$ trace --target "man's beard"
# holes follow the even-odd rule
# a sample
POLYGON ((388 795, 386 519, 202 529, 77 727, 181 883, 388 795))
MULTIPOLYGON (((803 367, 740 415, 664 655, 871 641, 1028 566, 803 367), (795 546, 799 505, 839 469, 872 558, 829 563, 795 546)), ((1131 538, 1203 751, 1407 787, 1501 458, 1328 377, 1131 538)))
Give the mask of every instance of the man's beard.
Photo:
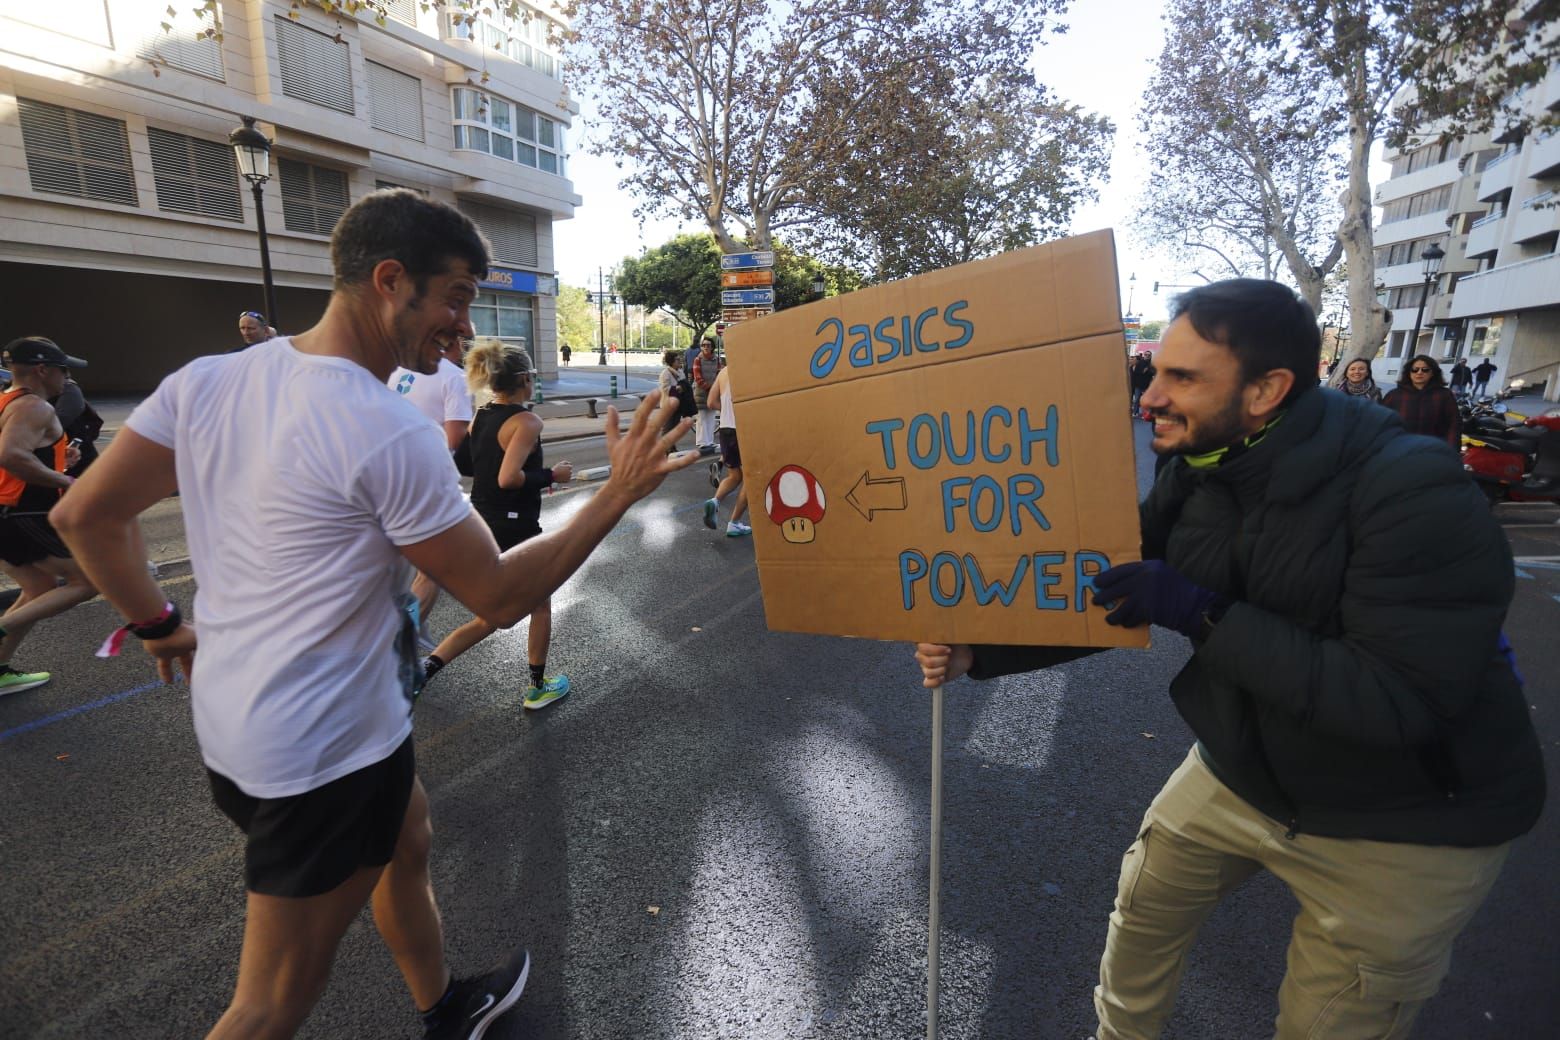
POLYGON ((397 314, 394 320, 392 330, 398 344, 402 348, 403 354, 410 363, 402 366, 424 375, 432 375, 437 373, 440 358, 436 356, 431 363, 427 361, 422 350, 424 337, 410 328, 418 317, 423 298, 419 296, 412 299, 407 305, 407 309, 397 314))
MULTIPOLYGON (((1244 404, 1238 394, 1224 409, 1209 419, 1199 423, 1195 433, 1188 427, 1183 426, 1190 438, 1176 445, 1162 449, 1151 444, 1156 454, 1191 455, 1201 455, 1232 445, 1241 440, 1244 434, 1243 414, 1244 404)), ((1151 411, 1151 415, 1163 414, 1159 411, 1151 411)))

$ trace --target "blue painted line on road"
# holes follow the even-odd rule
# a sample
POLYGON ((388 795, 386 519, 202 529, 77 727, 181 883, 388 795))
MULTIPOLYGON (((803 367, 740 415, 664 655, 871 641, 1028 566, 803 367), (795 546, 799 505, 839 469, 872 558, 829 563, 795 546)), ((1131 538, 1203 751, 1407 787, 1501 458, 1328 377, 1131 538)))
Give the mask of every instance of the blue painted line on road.
POLYGON ((72 717, 105 707, 166 685, 159 680, 106 696, 97 700, 55 713, 11 728, 0 732, 0 743, 72 717))
POLYGON ((1515 568, 1514 571, 1516 578, 1532 580, 1533 576, 1529 573, 1520 568, 1515 568))

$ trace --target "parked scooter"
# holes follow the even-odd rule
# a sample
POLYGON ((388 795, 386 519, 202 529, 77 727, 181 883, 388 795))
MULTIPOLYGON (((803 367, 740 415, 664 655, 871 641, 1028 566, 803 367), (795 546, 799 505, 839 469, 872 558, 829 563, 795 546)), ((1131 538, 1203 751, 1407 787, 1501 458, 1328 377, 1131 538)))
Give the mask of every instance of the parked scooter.
POLYGON ((1465 433, 1464 467, 1493 504, 1506 501, 1560 501, 1560 410, 1554 410, 1544 415, 1526 419, 1522 425, 1491 433, 1481 430, 1465 433))

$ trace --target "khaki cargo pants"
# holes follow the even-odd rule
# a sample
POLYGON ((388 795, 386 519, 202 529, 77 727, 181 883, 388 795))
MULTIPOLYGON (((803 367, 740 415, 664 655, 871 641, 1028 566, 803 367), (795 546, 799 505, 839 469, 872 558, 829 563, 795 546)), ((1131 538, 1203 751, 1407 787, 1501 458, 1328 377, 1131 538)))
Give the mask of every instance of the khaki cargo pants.
MULTIPOLYGON (((1435 993, 1448 968, 1453 941, 1487 896, 1511 845, 1472 849, 1323 838, 1302 833, 1289 840, 1284 827, 1258 812, 1213 776, 1194 748, 1150 806, 1137 839, 1125 854, 1095 997, 1100 1040, 1154 1040, 1172 1010, 1188 951, 1203 921, 1225 894, 1264 867, 1285 882, 1301 904, 1289 941, 1286 973, 1278 994, 1277 1040, 1395 1040, 1406 1037, 1422 1004, 1435 993)), ((1258 1022, 1244 1036, 1262 1035, 1258 1022)))

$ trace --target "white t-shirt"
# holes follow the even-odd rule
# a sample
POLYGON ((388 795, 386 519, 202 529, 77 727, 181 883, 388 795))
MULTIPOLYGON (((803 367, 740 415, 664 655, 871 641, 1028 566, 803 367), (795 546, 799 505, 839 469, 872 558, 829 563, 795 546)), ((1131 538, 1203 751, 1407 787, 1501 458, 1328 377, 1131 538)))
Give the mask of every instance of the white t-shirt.
POLYGON ((441 357, 437 372, 432 375, 424 375, 405 368, 396 368, 387 381, 387 385, 402 395, 432 422, 442 430, 446 421, 470 422, 474 414, 464 370, 447 359, 441 357))
POLYGON ((446 443, 413 409, 354 361, 301 354, 281 337, 236 354, 199 358, 168 377, 125 421, 136 433, 173 450, 196 586, 195 613, 199 644, 192 682, 193 721, 206 764, 254 797, 277 798, 305 792, 388 757, 410 733, 410 684, 417 648, 406 611, 412 568, 396 548, 436 536, 470 515, 446 443))

